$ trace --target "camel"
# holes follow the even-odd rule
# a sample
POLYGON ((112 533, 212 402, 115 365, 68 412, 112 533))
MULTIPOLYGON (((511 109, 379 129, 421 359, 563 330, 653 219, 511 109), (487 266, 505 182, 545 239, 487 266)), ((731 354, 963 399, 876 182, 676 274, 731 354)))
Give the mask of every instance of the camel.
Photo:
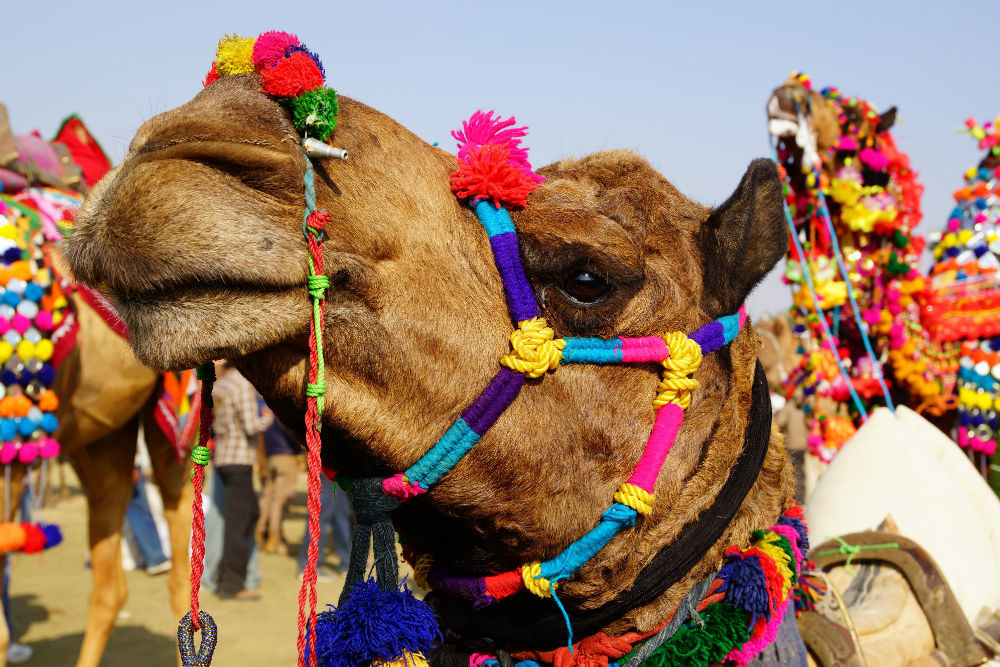
MULTIPOLYGON (((154 480, 162 495, 174 554, 186 555, 191 513, 191 492, 184 484, 184 463, 178 461, 173 448, 152 417, 161 376, 143 365, 132 354, 127 343, 77 293, 69 296, 78 327, 77 344, 58 368, 53 388, 61 400, 57 413, 60 425, 54 436, 60 443, 62 452, 72 464, 87 495, 91 568, 94 580, 83 643, 76 664, 81 667, 97 667, 117 615, 125 601, 126 589, 121 560, 121 530, 133 485, 133 465, 138 429, 142 424, 154 469, 154 480)), ((85 191, 79 170, 61 144, 52 144, 62 157, 60 175, 37 173, 23 164, 6 161, 2 164, 19 172, 25 184, 44 182, 85 191)), ((189 567, 185 558, 176 556, 168 578, 173 608, 179 614, 185 605, 189 567)), ((25 466, 16 462, 11 464, 11 486, 8 497, 19 498, 24 484, 25 466)), ((57 247, 48 249, 50 262, 64 275, 69 273, 57 247)), ((0 664, 5 664, 9 640, 6 624, 0 624, 0 664)), ((0 146, 13 140, 0 104, 0 146)), ((75 126, 79 134, 90 137, 78 118, 75 126)), ((99 175, 99 165, 95 162, 88 171, 89 176, 99 175)), ((11 520, 17 506, 7 508, 4 520, 11 520)), ((37 146, 48 148, 48 144, 37 138, 37 146)))
MULTIPOLYGON (((285 424, 302 424, 310 315, 302 222, 304 157, 300 139, 285 108, 262 92, 258 74, 234 74, 215 80, 185 105, 151 119, 139 129, 123 162, 97 185, 81 210, 66 254, 76 278, 106 294, 127 324, 136 358, 155 369, 181 369, 221 358, 232 359, 285 424)), ((391 475, 414 462, 492 377, 512 329, 486 235, 472 211, 453 196, 448 182, 456 157, 419 139, 399 123, 355 100, 342 97, 335 138, 350 160, 314 159, 317 206, 331 212, 322 253, 330 286, 323 340, 327 363, 323 463, 353 477, 391 475)), ((558 162, 538 171, 547 181, 513 215, 525 268, 544 317, 560 335, 612 337, 688 331, 738 310, 752 288, 783 255, 786 243, 776 165, 766 160, 753 161, 732 197, 715 209, 690 201, 634 152, 610 151, 558 162)), ((442 482, 393 516, 404 543, 458 570, 489 573, 553 555, 592 526, 637 460, 654 422, 649 400, 659 380, 654 368, 644 365, 633 368, 569 366, 527 386, 499 420, 442 482)), ((764 373, 755 374, 758 339, 747 325, 729 346, 704 358, 684 425, 657 481, 657 505, 640 529, 623 533, 572 578, 559 583, 559 599, 574 618, 599 618, 589 633, 648 633, 663 624, 693 587, 719 566, 726 545, 747 545, 754 530, 773 524, 790 504, 795 481, 778 432, 771 427, 764 373), (673 544, 684 567, 639 599, 629 597, 647 583, 649 563, 673 544), (745 477, 747 493, 715 504, 728 481, 745 477), (715 512, 727 517, 700 548, 685 540, 707 531, 715 512), (756 454, 748 431, 760 434, 759 467, 744 467, 756 454), (599 615, 618 600, 624 605, 608 619, 599 615)), ((551 600, 513 600, 483 609, 434 593, 434 601, 448 640, 463 646, 478 637, 539 655, 566 643, 566 628, 551 600)))
POLYGON ((187 460, 179 463, 174 448, 154 419, 160 375, 140 363, 131 352, 128 345, 78 294, 71 297, 80 328, 78 344, 58 369, 55 386, 58 395, 65 397, 59 409, 60 429, 56 434, 87 495, 91 568, 94 584, 90 598, 84 639, 76 663, 77 667, 97 667, 127 593, 121 558, 121 534, 125 513, 132 495, 134 461, 138 430, 142 426, 153 467, 154 480, 161 494, 174 557, 168 579, 172 609, 180 616, 186 606, 190 569, 186 557, 190 530, 192 490, 186 482, 187 460))

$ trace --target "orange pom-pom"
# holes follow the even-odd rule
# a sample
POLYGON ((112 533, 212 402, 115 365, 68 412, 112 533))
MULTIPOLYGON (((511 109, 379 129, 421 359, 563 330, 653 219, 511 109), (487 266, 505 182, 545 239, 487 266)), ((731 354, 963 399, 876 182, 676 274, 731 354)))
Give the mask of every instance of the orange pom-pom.
POLYGON ((53 412, 58 409, 59 403, 58 397, 53 390, 45 390, 39 398, 38 407, 45 412, 53 412))
POLYGON ((9 395, 0 400, 0 417, 9 418, 14 416, 14 396, 9 395))
POLYGON ((13 416, 18 417, 26 417, 32 406, 32 401, 25 395, 22 394, 14 397, 13 410, 13 416))
POLYGON ((25 545, 26 533, 24 529, 20 524, 14 523, 5 523, 0 525, 0 552, 11 552, 20 550, 25 545))

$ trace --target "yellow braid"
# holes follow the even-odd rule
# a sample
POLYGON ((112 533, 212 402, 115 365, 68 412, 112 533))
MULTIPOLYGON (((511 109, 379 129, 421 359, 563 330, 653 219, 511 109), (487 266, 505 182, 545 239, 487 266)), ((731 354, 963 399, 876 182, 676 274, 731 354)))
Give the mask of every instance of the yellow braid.
POLYGON ((429 663, 422 653, 418 652, 414 653, 404 650, 402 655, 391 660, 377 660, 371 663, 371 667, 429 667, 429 663))
POLYGON ((558 367, 562 357, 562 351, 566 343, 564 339, 554 339, 554 332, 542 317, 518 322, 518 329, 511 334, 512 353, 502 356, 500 364, 516 372, 523 373, 529 378, 537 378, 558 367))
POLYGON ((433 564, 433 557, 428 554, 422 554, 417 556, 413 568, 413 577, 416 584, 426 591, 430 591, 432 588, 428 581, 428 576, 433 564))
MULTIPOLYGON (((549 580, 540 576, 541 568, 540 562, 536 561, 529 564, 523 565, 521 569, 522 578, 527 589, 532 593, 539 597, 550 597, 551 593, 549 580)), ((558 583, 552 585, 553 588, 558 587, 558 583)))
POLYGON ((614 501, 635 509, 639 514, 648 515, 651 513, 655 496, 644 489, 627 482, 622 484, 614 494, 614 501))
POLYGON ((689 406, 692 392, 699 387, 698 381, 688 377, 697 370, 702 360, 701 346, 682 333, 676 332, 663 336, 671 355, 662 362, 665 369, 661 381, 658 386, 658 392, 653 404, 660 407, 668 403, 674 403, 685 409, 689 406))

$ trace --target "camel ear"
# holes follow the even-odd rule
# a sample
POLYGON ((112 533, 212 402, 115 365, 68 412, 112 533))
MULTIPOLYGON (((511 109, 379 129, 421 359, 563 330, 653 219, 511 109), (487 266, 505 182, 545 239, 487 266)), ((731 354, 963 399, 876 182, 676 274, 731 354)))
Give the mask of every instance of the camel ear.
POLYGON ((782 185, 775 163, 771 160, 759 159, 751 163, 736 190, 728 200, 714 210, 699 231, 699 244, 703 258, 703 308, 714 318, 736 312, 753 288, 785 254, 788 244, 783 208, 782 185))
POLYGON ((880 134, 889 130, 894 124, 896 120, 897 109, 894 105, 881 115, 875 131, 876 134, 880 134))

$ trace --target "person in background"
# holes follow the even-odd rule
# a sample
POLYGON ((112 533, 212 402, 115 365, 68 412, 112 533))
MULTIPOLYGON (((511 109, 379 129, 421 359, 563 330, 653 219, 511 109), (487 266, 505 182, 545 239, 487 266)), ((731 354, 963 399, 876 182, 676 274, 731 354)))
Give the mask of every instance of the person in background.
POLYGON ((171 561, 165 556, 154 519, 146 495, 145 477, 140 466, 135 466, 133 473, 134 484, 132 498, 126 512, 126 518, 140 552, 142 562, 138 566, 143 568, 148 575, 158 575, 168 572, 171 568, 171 561))
POLYGON ((299 470, 298 454, 302 451, 300 445, 277 419, 264 433, 264 447, 266 458, 266 463, 263 488, 260 500, 260 515, 256 530, 258 545, 264 552, 284 555, 288 555, 288 548, 282 534, 282 520, 288 504, 294 493, 299 470))
MULTIPOLYGON (((346 573, 349 564, 351 545, 351 529, 353 510, 347 493, 338 488, 325 476, 322 475, 319 547, 319 562, 322 563, 327 539, 332 533, 334 550, 340 559, 336 570, 340 573, 346 573)), ((298 576, 301 577, 307 563, 308 547, 310 537, 307 519, 303 539, 298 552, 298 576)), ((333 580, 332 575, 321 570, 318 574, 320 580, 333 580)))
POLYGON ((259 514, 258 502, 253 486, 253 469, 256 458, 256 438, 272 423, 273 415, 269 410, 259 410, 256 390, 227 362, 223 362, 217 369, 218 379, 214 385, 213 396, 215 404, 213 430, 215 442, 213 461, 219 479, 225 488, 225 498, 223 546, 219 569, 217 593, 221 599, 259 600, 259 591, 244 588, 250 549, 254 539, 254 530, 259 514))

